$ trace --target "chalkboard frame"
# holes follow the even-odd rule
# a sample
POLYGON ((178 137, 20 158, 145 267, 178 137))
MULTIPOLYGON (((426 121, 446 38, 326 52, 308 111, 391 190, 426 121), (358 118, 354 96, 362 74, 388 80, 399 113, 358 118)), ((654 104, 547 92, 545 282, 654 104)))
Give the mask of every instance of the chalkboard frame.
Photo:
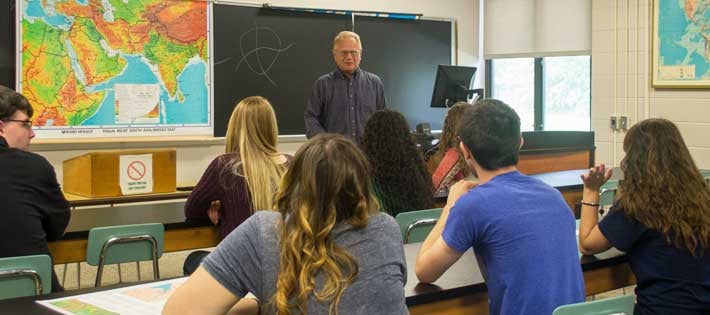
MULTIPOLYGON (((443 22, 448 24, 446 27, 450 36, 448 36, 448 46, 450 47, 446 62, 439 63, 453 65, 458 64, 457 30, 456 19, 452 18, 433 17, 423 16, 411 21, 413 22, 421 21, 432 22, 443 22)), ((217 76, 217 72, 214 67, 216 60, 214 55, 217 50, 215 47, 218 43, 214 40, 214 33, 218 30, 215 26, 216 14, 212 14, 210 40, 213 46, 210 52, 210 61, 212 68, 210 81, 211 105, 213 109, 211 113, 215 115, 218 111, 215 104, 218 100, 215 94, 217 90, 214 82, 217 76)), ((358 24, 357 19, 364 18, 372 18, 372 13, 361 13, 342 10, 333 10, 339 13, 319 12, 316 14, 329 15, 345 15, 351 20, 350 24, 351 30, 358 31, 358 24)), ((260 4, 250 3, 214 2, 212 8, 213 11, 223 5, 259 9, 268 9, 274 11, 291 12, 290 10, 267 8, 260 4)), ((280 139, 294 141, 301 141, 305 140, 305 134, 302 132, 284 132, 280 125, 280 139)), ((226 130, 226 126, 220 127, 217 117, 213 117, 214 127, 213 137, 223 137, 226 130)), ((433 65, 433 70, 431 74, 432 87, 428 87, 425 94, 429 97, 431 97, 436 68, 439 64, 433 65)), ((299 8, 292 12, 296 14, 305 12, 312 13, 316 10, 324 11, 320 9, 299 8)), ((445 116, 446 109, 441 109, 442 113, 437 118, 433 125, 441 125, 445 116)), ((425 109, 430 108, 428 101, 422 101, 420 106, 425 109)), ((419 121, 410 121, 411 129, 414 130, 414 126, 419 121)), ((378 19, 396 20, 401 21, 401 19, 378 17, 378 19)), ((364 39, 365 45, 367 47, 367 39, 364 39)), ((387 83, 385 83, 385 89, 387 92, 387 83)), ((221 116, 227 115, 225 111, 221 116)), ((433 128, 437 131, 441 128, 433 128)), ((234 103, 239 100, 233 100, 234 103)), ((305 111, 305 102, 303 109, 305 111)), ((406 117, 408 113, 404 113, 406 117)), ((364 68, 369 71, 370 69, 364 68)))

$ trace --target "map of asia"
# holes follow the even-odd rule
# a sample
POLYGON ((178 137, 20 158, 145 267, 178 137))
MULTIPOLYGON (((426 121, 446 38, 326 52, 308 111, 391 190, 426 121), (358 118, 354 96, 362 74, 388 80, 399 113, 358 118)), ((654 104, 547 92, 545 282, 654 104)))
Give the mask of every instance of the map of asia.
POLYGON ((156 135, 212 135, 212 129, 209 96, 208 28, 209 22, 208 1, 129 0, 22 0, 20 11, 21 28, 18 38, 21 62, 18 72, 19 88, 34 107, 33 125, 38 138, 147 136, 156 135))

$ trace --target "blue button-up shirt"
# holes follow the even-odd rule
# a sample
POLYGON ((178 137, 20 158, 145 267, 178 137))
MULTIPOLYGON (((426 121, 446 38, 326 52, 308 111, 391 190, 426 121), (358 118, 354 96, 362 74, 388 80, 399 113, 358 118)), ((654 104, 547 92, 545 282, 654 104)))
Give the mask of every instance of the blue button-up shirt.
POLYGON ((357 69, 350 80, 341 70, 336 70, 319 78, 315 83, 304 115, 307 137, 310 138, 319 133, 325 132, 342 134, 350 138, 359 145, 366 121, 376 110, 383 109, 386 105, 383 83, 377 75, 357 69))

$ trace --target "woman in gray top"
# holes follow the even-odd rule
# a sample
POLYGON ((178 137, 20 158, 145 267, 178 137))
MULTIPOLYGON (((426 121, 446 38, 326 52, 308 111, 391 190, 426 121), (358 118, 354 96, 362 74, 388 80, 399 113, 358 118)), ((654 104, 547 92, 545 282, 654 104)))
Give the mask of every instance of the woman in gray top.
POLYGON ((379 205, 369 185, 369 167, 366 159, 356 145, 342 136, 323 133, 310 140, 299 149, 283 179, 275 198, 276 212, 265 211, 256 213, 233 231, 203 263, 201 267, 169 298, 162 314, 243 314, 254 313, 273 314, 407 314, 403 289, 406 279, 406 268, 401 236, 397 224, 390 216, 378 212, 379 205), (256 298, 244 298, 250 291, 256 298))

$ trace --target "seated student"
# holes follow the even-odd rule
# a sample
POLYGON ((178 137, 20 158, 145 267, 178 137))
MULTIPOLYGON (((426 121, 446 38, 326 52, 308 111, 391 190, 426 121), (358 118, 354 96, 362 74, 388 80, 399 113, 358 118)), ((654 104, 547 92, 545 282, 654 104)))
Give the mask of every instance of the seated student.
POLYGON ((190 218, 208 218, 219 228, 220 238, 224 238, 255 211, 273 209, 273 196, 290 159, 289 155, 282 154, 277 151, 278 139, 278 132, 275 114, 271 105, 265 98, 258 96, 246 97, 239 102, 233 111, 228 124, 226 136, 226 154, 220 155, 212 161, 189 196, 185 205, 185 217, 190 218))
POLYGON ((457 133, 465 110, 472 105, 465 102, 458 102, 448 110, 441 135, 434 154, 429 159, 427 163, 427 169, 431 172, 435 195, 445 195, 450 187, 456 182, 468 176, 469 172, 464 159, 460 151, 457 138, 457 133))
POLYGON ((435 281, 470 248, 474 249, 482 265, 490 300, 490 314, 550 314, 557 306, 584 301, 585 291, 575 236, 575 219, 559 191, 536 179, 521 174, 516 168, 519 152, 522 142, 519 117, 509 106, 498 100, 489 99, 480 101, 465 111, 459 131, 461 151, 468 165, 480 180, 480 184, 460 180, 451 188, 446 205, 439 220, 421 247, 415 267, 418 279, 426 283, 435 281))
POLYGON ((362 147, 372 167, 372 176, 373 186, 382 206, 382 210, 393 216, 405 211, 428 209, 433 207, 433 189, 429 174, 426 170, 421 154, 411 136, 408 123, 402 114, 391 110, 386 109, 375 112, 365 124, 362 147))
MULTIPOLYGON (((0 188, 0 241, 0 257, 8 257, 45 254, 50 255, 47 242, 62 238, 70 218, 69 205, 60 188, 53 168, 49 162, 41 156, 28 151, 31 139, 35 136, 30 118, 34 111, 24 96, 4 86, 0 86, 0 188)), ((64 291, 52 269, 52 292, 64 291)))
POLYGON ((600 223, 597 216, 600 187, 611 175, 611 170, 606 170, 604 165, 595 167, 582 177, 584 184, 581 219, 579 231, 579 247, 582 253, 589 255, 605 251, 613 246, 629 255, 631 268, 637 279, 635 314, 656 314, 693 315, 710 314, 710 191, 694 162, 677 127, 667 119, 647 119, 636 124, 626 134, 623 146, 626 155, 620 163, 624 179, 619 184, 618 199, 605 218, 600 223))
POLYGON ((304 144, 298 151, 282 181, 275 199, 275 206, 279 211, 261 211, 254 214, 230 234, 205 260, 200 268, 168 299, 162 314, 224 314, 232 308, 254 307, 248 311, 257 312, 256 301, 252 299, 241 299, 250 291, 258 298, 262 314, 407 314, 403 289, 407 275, 401 235, 397 224, 391 216, 379 212, 379 205, 370 187, 368 162, 358 147, 343 136, 330 134, 319 134, 304 144))

